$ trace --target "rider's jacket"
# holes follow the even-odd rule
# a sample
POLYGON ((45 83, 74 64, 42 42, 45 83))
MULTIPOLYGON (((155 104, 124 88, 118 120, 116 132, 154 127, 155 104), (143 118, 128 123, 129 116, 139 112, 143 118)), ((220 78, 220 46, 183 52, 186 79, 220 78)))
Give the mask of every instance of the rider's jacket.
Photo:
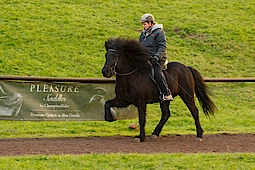
POLYGON ((166 52, 166 47, 167 49, 166 42, 166 38, 164 30, 163 32, 162 24, 154 24, 152 27, 147 30, 144 30, 141 34, 139 38, 139 40, 144 46, 148 48, 152 57, 158 60, 158 61, 162 66, 165 62, 167 57, 166 52))

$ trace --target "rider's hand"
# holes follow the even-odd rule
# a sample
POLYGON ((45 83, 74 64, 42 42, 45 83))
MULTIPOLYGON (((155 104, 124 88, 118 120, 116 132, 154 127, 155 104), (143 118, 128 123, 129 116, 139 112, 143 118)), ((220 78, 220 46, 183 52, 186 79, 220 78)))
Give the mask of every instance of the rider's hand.
POLYGON ((151 56, 150 61, 152 64, 156 64, 157 63, 157 59, 152 57, 151 56))

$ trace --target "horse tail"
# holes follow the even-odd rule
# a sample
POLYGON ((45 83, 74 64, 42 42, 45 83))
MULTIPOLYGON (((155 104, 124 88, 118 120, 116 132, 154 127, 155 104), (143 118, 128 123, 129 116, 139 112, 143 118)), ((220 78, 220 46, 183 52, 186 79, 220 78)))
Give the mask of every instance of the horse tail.
POLYGON ((196 97, 197 97, 199 102, 202 107, 204 114, 209 117, 210 115, 214 115, 214 113, 216 109, 216 107, 212 100, 210 99, 209 95, 211 95, 208 89, 208 87, 205 83, 202 76, 201 75, 197 70, 191 67, 187 67, 191 70, 195 83, 195 91, 196 97))

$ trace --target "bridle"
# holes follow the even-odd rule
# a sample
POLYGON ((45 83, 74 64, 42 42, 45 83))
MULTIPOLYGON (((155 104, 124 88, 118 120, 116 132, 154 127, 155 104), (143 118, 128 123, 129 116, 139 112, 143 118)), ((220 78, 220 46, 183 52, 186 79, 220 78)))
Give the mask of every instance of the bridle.
MULTIPOLYGON (((114 75, 125 76, 130 75, 137 71, 137 70, 141 68, 141 66, 139 66, 135 69, 127 73, 117 73, 115 70, 116 67, 118 63, 118 57, 117 59, 113 66, 111 67, 106 64, 105 63, 105 67, 109 68, 112 74, 113 72, 114 75)), ((118 50, 112 49, 108 49, 108 51, 116 52, 118 50)))

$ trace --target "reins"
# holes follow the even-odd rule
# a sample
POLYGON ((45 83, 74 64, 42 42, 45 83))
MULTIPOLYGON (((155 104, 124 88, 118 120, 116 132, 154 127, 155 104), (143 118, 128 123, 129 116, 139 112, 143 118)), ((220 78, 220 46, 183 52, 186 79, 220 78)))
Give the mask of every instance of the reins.
POLYGON ((141 66, 138 67, 132 71, 127 73, 116 73, 118 72, 114 71, 115 74, 120 76, 124 76, 132 74, 137 71, 137 70, 141 68, 141 66))

